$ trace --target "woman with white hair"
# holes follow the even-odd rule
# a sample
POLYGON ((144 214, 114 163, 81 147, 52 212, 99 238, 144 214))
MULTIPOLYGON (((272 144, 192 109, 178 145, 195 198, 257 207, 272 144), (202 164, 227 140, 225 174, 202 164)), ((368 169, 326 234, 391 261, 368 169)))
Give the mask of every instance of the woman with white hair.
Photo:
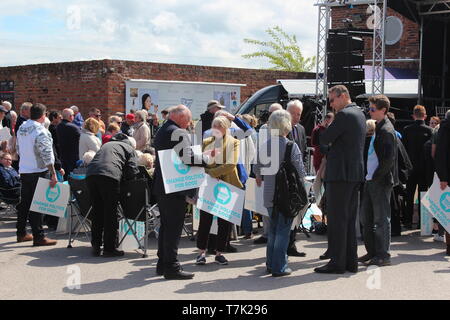
POLYGON ((146 110, 141 110, 136 112, 135 119, 136 119, 136 123, 134 126, 134 130, 133 137, 136 141, 136 150, 142 151, 146 149, 150 144, 151 136, 150 130, 147 124, 147 120, 148 114, 146 110))
MULTIPOLYGON (((212 137, 208 138, 203 141, 203 151, 212 153, 213 161, 205 169, 206 173, 212 177, 226 182, 232 185, 242 189, 243 187, 238 175, 237 167, 239 156, 239 141, 231 136, 229 131, 231 124, 227 117, 219 116, 212 121, 212 137), (217 145, 219 145, 219 151, 216 150, 217 145)), ((209 233, 213 219, 213 215, 201 210, 199 228, 197 235, 197 247, 201 251, 196 261, 197 266, 206 264, 206 258, 205 254, 207 249, 209 233)), ((227 265, 228 261, 222 254, 226 249, 231 227, 231 223, 218 217, 218 231, 216 247, 216 252, 215 263, 222 265, 227 265)))
POLYGON ((266 264, 267 270, 272 276, 277 277, 285 276, 291 274, 292 270, 288 267, 287 252, 291 227, 293 222, 293 218, 289 218, 274 208, 273 199, 274 199, 276 175, 284 158, 289 142, 292 146, 292 151, 290 157, 291 162, 298 172, 300 179, 305 177, 305 172, 301 153, 296 143, 291 143, 287 137, 292 129, 291 120, 291 115, 286 110, 277 110, 269 117, 269 126, 272 136, 266 143, 262 145, 262 152, 259 152, 258 162, 255 166, 254 170, 257 178, 257 183, 260 187, 264 178, 264 206, 268 209, 270 218, 270 227, 268 236, 267 251, 267 260, 266 264), (267 165, 266 161, 262 161, 261 156, 265 154, 270 161, 267 165), (277 150, 276 154, 271 154, 272 149, 277 150))

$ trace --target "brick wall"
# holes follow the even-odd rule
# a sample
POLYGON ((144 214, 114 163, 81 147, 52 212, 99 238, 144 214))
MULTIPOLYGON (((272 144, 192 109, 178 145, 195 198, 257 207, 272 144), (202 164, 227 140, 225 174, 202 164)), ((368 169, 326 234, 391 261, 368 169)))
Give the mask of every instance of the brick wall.
POLYGON ((125 112, 125 80, 140 79, 237 83, 247 84, 241 89, 241 100, 243 101, 258 90, 269 85, 275 84, 277 79, 292 79, 315 78, 315 73, 304 73, 236 68, 213 67, 126 61, 112 60, 103 60, 99 61, 72 62, 0 68, 0 80, 11 80, 15 82, 15 105, 16 109, 25 101, 43 102, 48 108, 61 110, 72 105, 77 105, 85 117, 91 107, 97 107, 102 110, 106 117, 116 112, 125 112))
MULTIPOLYGON (((420 26, 414 22, 406 18, 397 12, 390 8, 387 8, 387 16, 395 16, 401 19, 404 29, 403 35, 400 41, 394 45, 386 45, 386 59, 397 59, 401 58, 416 59, 420 59, 420 26)), ((332 9, 332 28, 344 28, 343 20, 347 18, 352 19, 353 14, 362 17, 362 21, 358 23, 354 22, 354 26, 358 28, 367 28, 367 20, 370 16, 366 11, 368 7, 367 5, 359 5, 352 8, 346 7, 336 7, 332 9)), ((418 69, 419 63, 417 62, 408 63, 402 62, 389 62, 385 65, 389 67, 395 67, 407 69, 418 69)), ((368 36, 365 40, 365 59, 372 59, 373 38, 368 36)))

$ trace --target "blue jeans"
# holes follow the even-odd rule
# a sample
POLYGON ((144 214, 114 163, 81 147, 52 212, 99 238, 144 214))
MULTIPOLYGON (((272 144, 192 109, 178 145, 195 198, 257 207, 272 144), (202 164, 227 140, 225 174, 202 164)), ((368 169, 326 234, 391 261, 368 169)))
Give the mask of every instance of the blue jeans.
POLYGON ((293 218, 287 218, 280 212, 274 211, 274 208, 268 208, 270 219, 270 226, 267 247, 267 258, 266 265, 268 269, 272 271, 273 274, 281 273, 285 271, 288 265, 287 249, 289 244, 289 239, 293 218))
POLYGON ((252 222, 253 216, 252 212, 244 208, 242 218, 242 223, 241 225, 244 235, 247 235, 252 233, 252 222))

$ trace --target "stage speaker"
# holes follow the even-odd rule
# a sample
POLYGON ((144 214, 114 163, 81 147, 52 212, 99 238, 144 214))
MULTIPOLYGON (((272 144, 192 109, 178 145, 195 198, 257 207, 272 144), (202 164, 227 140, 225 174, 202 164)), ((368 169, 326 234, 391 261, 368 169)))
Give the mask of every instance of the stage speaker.
POLYGON ((337 34, 330 33, 327 42, 327 52, 345 52, 360 51, 364 50, 364 41, 362 38, 350 36, 351 35, 339 33, 337 34))
POLYGON ((329 83, 352 82, 363 81, 365 77, 364 69, 362 68, 329 68, 328 71, 328 81, 329 83))

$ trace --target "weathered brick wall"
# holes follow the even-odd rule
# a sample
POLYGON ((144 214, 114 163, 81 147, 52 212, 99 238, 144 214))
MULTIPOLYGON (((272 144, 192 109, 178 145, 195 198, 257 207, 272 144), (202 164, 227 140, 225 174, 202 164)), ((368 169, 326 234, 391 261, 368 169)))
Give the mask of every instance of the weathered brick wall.
POLYGON ((125 80, 134 79, 141 79, 164 80, 187 81, 234 83, 246 84, 246 87, 241 88, 241 103, 258 90, 265 87, 276 83, 276 79, 303 79, 305 78, 314 79, 316 74, 312 73, 284 72, 267 70, 214 67, 190 65, 164 64, 158 63, 138 62, 110 60, 107 67, 115 69, 108 78, 108 84, 110 89, 108 95, 109 100, 108 103, 113 110, 121 111, 124 109, 125 93, 125 80))
MULTIPOLYGON (((404 29, 403 35, 400 41, 394 45, 386 45, 386 59, 397 59, 401 58, 416 59, 420 59, 420 26, 414 22, 406 18, 397 12, 390 8, 387 8, 387 16, 395 16, 401 19, 404 29)), ((344 26, 342 21, 348 18, 352 19, 353 15, 358 15, 363 18, 361 22, 357 22, 353 19, 355 28, 367 28, 367 19, 371 16, 367 12, 368 5, 359 5, 352 8, 346 7, 336 7, 332 9, 332 28, 343 28, 344 26)), ((419 63, 417 62, 388 62, 387 67, 395 67, 407 69, 418 69, 419 63)), ((373 38, 365 37, 365 59, 372 59, 373 38)))
POLYGON ((133 79, 192 81, 234 83, 247 84, 241 90, 241 100, 243 101, 258 90, 269 85, 275 84, 277 79, 289 79, 316 78, 314 73, 282 72, 278 71, 248 69, 199 66, 110 60, 93 61, 46 64, 0 68, 0 81, 11 80, 15 82, 15 106, 17 110, 24 101, 40 102, 46 104, 48 108, 61 110, 76 104, 86 118, 90 107, 98 107, 104 114, 103 119, 116 112, 125 112, 125 80, 133 79))

